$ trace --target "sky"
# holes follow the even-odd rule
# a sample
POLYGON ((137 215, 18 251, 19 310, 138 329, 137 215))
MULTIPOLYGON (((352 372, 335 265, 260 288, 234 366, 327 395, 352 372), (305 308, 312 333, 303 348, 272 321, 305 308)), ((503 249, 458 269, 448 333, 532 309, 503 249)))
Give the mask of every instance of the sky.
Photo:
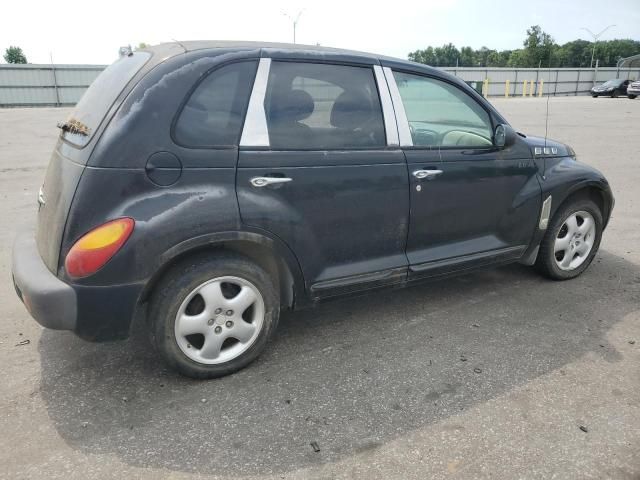
POLYGON ((346 48, 405 58, 410 51, 451 42, 458 47, 469 45, 474 48, 513 49, 521 47, 528 27, 537 23, 560 44, 577 38, 592 39, 581 27, 585 27, 597 33, 609 25, 614 24, 600 39, 625 38, 640 40, 640 0, 616 0, 614 9, 601 0, 438 0, 389 2, 334 0, 310 1, 272 0, 262 1, 200 1, 192 0, 168 1, 122 0, 45 1, 21 0, 2 2, 0 28, 0 51, 11 45, 21 46, 30 63, 49 63, 51 54, 54 63, 81 64, 108 64, 115 60, 120 46, 141 43, 156 44, 177 39, 182 41, 204 39, 291 42, 293 38, 292 18, 302 11, 297 26, 297 43, 346 48))

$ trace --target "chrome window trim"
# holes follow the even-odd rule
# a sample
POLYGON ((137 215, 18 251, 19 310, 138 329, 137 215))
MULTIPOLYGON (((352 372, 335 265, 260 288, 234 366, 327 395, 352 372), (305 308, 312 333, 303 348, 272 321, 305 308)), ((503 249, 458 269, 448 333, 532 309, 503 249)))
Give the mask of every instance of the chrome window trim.
POLYGON ((261 58, 259 62, 248 106, 240 142, 240 147, 269 147, 269 139, 264 102, 271 63, 271 59, 267 58, 261 58))
POLYGON ((399 146, 399 140, 398 127, 396 121, 393 105, 386 80, 381 66, 377 65, 373 66, 375 78, 379 93, 381 104, 386 135, 387 145, 390 146, 399 146))
POLYGON ((409 147, 413 146, 413 142, 410 129, 409 124, 401 97, 391 68, 387 67, 383 67, 383 72, 387 82, 395 114, 400 146, 405 147, 409 147))

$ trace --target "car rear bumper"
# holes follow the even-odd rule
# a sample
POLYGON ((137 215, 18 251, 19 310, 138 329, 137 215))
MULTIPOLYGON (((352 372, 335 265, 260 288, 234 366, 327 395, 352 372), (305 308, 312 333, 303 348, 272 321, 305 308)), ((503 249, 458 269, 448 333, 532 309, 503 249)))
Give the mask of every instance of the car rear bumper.
POLYGON ((35 239, 28 233, 22 233, 16 238, 13 249, 13 259, 12 268, 14 285, 18 295, 33 318, 44 327, 59 330, 75 330, 77 317, 77 301, 76 294, 73 288, 56 277, 45 265, 37 249, 35 239))
POLYGON ((129 334, 131 323, 136 312, 139 298, 144 283, 125 284, 100 286, 69 284, 61 280, 49 270, 40 256, 33 235, 29 232, 18 235, 14 243, 12 272, 14 285, 18 295, 33 318, 44 327, 51 329, 72 331, 85 340, 94 341, 106 341, 126 338, 129 334))

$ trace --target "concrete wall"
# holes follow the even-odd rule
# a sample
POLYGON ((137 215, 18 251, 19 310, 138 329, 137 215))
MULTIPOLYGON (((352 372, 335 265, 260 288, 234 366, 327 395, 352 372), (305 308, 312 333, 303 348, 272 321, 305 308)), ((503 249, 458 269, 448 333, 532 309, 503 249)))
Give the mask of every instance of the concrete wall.
MULTIPOLYGON (((102 65, 39 65, 35 64, 19 65, 1 64, 0 69, 0 107, 39 106, 70 106, 76 103, 91 83, 106 66, 102 65)), ((589 69, 522 69, 500 68, 449 68, 443 69, 469 82, 482 82, 488 79, 488 96, 505 96, 506 80, 509 80, 509 95, 522 95, 525 80, 529 86, 526 92, 531 93, 531 81, 534 85, 533 94, 538 95, 543 80, 542 95, 577 95, 586 94, 593 84, 617 77, 635 79, 640 78, 640 68, 624 69, 611 68, 589 69)))

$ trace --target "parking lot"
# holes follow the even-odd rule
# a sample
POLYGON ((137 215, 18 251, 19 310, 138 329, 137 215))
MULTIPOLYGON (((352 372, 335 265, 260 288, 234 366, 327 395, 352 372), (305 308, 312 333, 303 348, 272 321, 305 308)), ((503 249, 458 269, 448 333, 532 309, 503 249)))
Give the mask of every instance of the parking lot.
MULTIPOLYGON (((14 293, 11 278, 11 245, 17 230, 34 226, 37 193, 58 131, 55 124, 69 113, 66 109, 0 109, 0 342, 0 413, 0 478, 265 478, 340 478, 391 479, 486 478, 594 478, 640 479, 640 199, 640 100, 561 96, 550 100, 549 137, 571 144, 580 160, 601 169, 612 184, 617 203, 600 251, 589 270, 576 280, 559 283, 543 279, 528 267, 514 265, 396 291, 325 303, 316 309, 283 315, 277 336, 260 359, 240 373, 216 381, 198 382, 176 376, 159 363, 141 327, 127 343, 87 344, 70 333, 42 330, 28 315, 14 293)), ((495 99, 494 103, 517 130, 544 136, 546 99, 533 98, 495 99)))

